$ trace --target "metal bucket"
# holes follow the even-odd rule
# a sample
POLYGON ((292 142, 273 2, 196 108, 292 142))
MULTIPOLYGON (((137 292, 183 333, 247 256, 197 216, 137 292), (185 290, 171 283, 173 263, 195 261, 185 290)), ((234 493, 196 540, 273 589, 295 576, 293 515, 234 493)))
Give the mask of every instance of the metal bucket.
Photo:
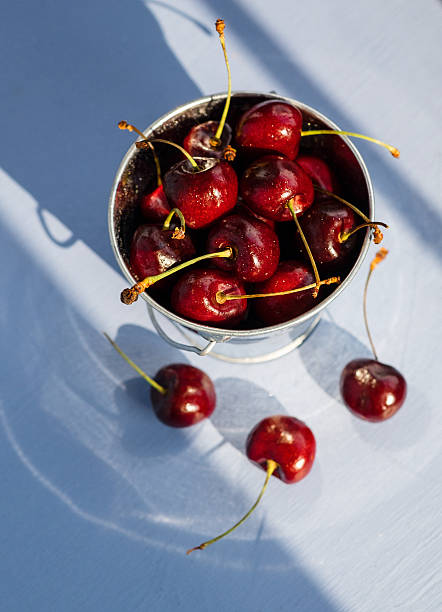
MULTIPOLYGON (((311 310, 289 321, 273 326, 254 329, 224 329, 201 324, 180 317, 160 304, 145 291, 141 296, 146 302, 149 315, 156 330, 167 342, 180 349, 214 357, 233 363, 257 363, 274 359, 286 354, 302 344, 315 328, 319 321, 321 312, 347 287, 359 268, 367 252, 370 240, 368 229, 360 241, 353 265, 344 279, 330 294, 311 310)), ((153 189, 155 185, 155 168, 152 163, 148 167, 133 143, 125 156, 116 174, 110 197, 108 219, 111 244, 121 269, 131 285, 138 281, 132 276, 129 266, 129 254, 130 242, 138 221, 137 209, 139 196, 149 188, 153 189)), ((302 150, 312 150, 330 164, 340 183, 340 193, 350 201, 355 202, 370 219, 374 219, 374 198, 372 184, 366 167, 356 147, 345 137, 335 135, 324 137, 308 136, 302 150)), ((217 94, 212 96, 199 99, 179 107, 157 120, 144 131, 145 137, 161 137, 180 143, 190 128, 197 123, 208 120, 219 120, 226 94, 217 94)), ((315 110, 298 101, 271 93, 237 92, 232 95, 229 117, 230 125, 235 125, 236 120, 246 109, 259 102, 272 99, 284 100, 298 107, 303 114, 304 124, 303 129, 341 129, 330 120, 315 110)), ((173 152, 164 154, 168 165, 177 161, 176 152, 170 148, 173 152)))

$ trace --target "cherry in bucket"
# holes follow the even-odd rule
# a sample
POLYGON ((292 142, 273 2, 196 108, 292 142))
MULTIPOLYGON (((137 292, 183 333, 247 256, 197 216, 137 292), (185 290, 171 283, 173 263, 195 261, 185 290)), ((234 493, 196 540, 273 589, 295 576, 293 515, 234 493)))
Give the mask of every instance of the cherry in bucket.
POLYGON ((353 360, 346 365, 341 375, 340 384, 341 394, 345 403, 352 413, 363 419, 374 422, 383 421, 393 416, 399 409, 405 400, 407 388, 405 379, 401 373, 392 366, 379 362, 368 325, 366 306, 366 299, 368 286, 371 275, 376 266, 385 258, 388 252, 385 248, 381 248, 371 263, 364 290, 363 305, 365 326, 374 357, 374 359, 361 358, 353 360))
POLYGON ((243 114, 238 123, 235 136, 236 142, 244 148, 262 150, 269 150, 284 154, 290 159, 294 160, 297 156, 301 137, 321 135, 343 135, 366 140, 384 147, 395 157, 401 156, 398 149, 377 139, 357 133, 348 131, 324 129, 308 130, 302 131, 302 114, 296 107, 282 100, 276 99, 258 103, 243 114))
POLYGON ((271 476, 275 476, 287 484, 292 484, 298 482, 308 474, 313 464, 316 450, 316 443, 313 433, 305 423, 291 416, 275 415, 264 419, 255 426, 249 434, 246 443, 246 453, 248 458, 266 472, 265 482, 256 501, 247 513, 231 528, 219 535, 187 551, 187 555, 196 550, 203 550, 210 545, 218 541, 229 534, 246 521, 258 505, 266 489, 271 476))
POLYGON ((116 350, 136 372, 146 380, 151 387, 151 400, 154 411, 158 419, 168 426, 179 428, 195 425, 211 415, 215 409, 216 401, 216 394, 212 381, 203 371, 188 364, 171 364, 160 369, 155 376, 155 378, 151 378, 134 363, 108 335, 104 333, 106 338, 116 350))

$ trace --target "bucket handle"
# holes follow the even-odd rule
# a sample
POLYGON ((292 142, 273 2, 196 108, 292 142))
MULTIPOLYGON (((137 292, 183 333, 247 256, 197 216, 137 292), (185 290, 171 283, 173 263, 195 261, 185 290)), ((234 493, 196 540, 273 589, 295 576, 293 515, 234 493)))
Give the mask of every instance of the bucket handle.
POLYGON ((210 353, 217 343, 217 341, 213 340, 209 341, 207 345, 201 349, 195 346, 183 344, 176 341, 171 338, 163 329, 160 325, 154 313, 154 311, 150 304, 147 304, 147 308, 154 327, 158 334, 167 342, 171 345, 178 349, 196 353, 201 356, 205 356, 210 353))

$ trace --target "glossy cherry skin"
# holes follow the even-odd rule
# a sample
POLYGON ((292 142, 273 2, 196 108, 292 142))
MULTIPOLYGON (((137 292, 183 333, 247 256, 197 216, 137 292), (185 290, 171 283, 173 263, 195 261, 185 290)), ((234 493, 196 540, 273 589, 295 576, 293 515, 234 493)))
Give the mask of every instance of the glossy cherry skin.
POLYGON ((356 225, 353 210, 333 198, 317 201, 299 220, 300 224, 316 262, 318 265, 327 264, 343 263, 354 250, 356 243, 356 234, 341 243, 339 239, 340 235, 348 232, 356 225))
POLYGON ((309 473, 314 461, 316 449, 316 443, 313 433, 305 423, 293 417, 281 415, 266 418, 256 425, 248 436, 246 444, 246 453, 249 459, 263 469, 267 469, 267 461, 272 460, 278 463, 278 467, 273 474, 287 484, 292 484, 301 480, 309 473))
POLYGON ((274 231, 266 224, 251 216, 236 214, 231 214, 215 222, 208 235, 207 248, 208 252, 215 252, 224 249, 229 246, 234 249, 234 259, 217 258, 212 261, 219 268, 233 273, 244 282, 260 282, 272 276, 278 267, 280 253, 278 237, 274 231))
MULTIPOLYGON (((317 302, 313 296, 313 289, 287 295, 252 299, 252 306, 255 316, 266 325, 275 325, 290 320, 312 308, 317 302)), ((301 262, 292 260, 281 262, 273 276, 264 282, 258 284, 253 287, 253 294, 273 293, 294 289, 311 284, 315 282, 312 270, 301 262)))
POLYGON ((157 225, 146 224, 138 227, 132 239, 130 254, 130 265, 133 272, 139 281, 147 277, 159 274, 179 263, 189 259, 195 255, 195 249, 191 239, 187 234, 183 239, 176 239, 172 238, 173 230, 163 230, 161 226, 157 225))
POLYGON ((160 369, 154 378, 168 392, 164 394, 151 387, 151 399, 155 414, 161 422, 169 426, 179 428, 195 425, 211 415, 215 409, 216 397, 214 386, 211 380, 204 372, 197 368, 186 364, 172 364, 160 369))
POLYGON ((280 153, 293 160, 298 152, 302 126, 302 114, 295 106, 279 100, 268 100, 255 105, 243 114, 239 121, 235 135, 235 142, 242 147, 252 149, 268 150, 280 153))
POLYGON ((245 295, 244 284, 233 275, 227 272, 215 269, 190 270, 180 278, 173 288, 171 296, 171 302, 173 310, 180 315, 191 320, 216 326, 234 326, 244 318, 247 308, 247 299, 243 299, 227 301, 220 305, 216 299, 216 294, 220 291, 230 295, 245 295))
POLYGON ((231 210, 236 204, 238 192, 238 181, 236 173, 229 163, 211 158, 204 158, 196 157, 195 160, 201 169, 200 171, 194 171, 189 161, 185 160, 176 164, 165 174, 163 182, 166 195, 171 207, 178 207, 184 215, 187 226, 193 229, 203 228, 231 210))
POLYGON ((245 171, 240 182, 240 194, 248 206, 260 215, 278 221, 292 221, 292 215, 287 206, 288 201, 295 197, 294 209, 297 214, 304 212, 314 201, 314 191, 312 181, 308 176, 295 162, 278 155, 267 155, 252 163, 245 171))
POLYGON ((373 422, 380 422, 392 417, 402 405, 406 397, 407 387, 405 379, 400 372, 393 367, 372 359, 354 359, 346 365, 341 375, 340 384, 341 394, 345 403, 352 413, 361 418, 373 422))
POLYGON ((171 209, 166 197, 164 190, 163 185, 160 185, 152 192, 142 197, 140 201, 140 212, 147 221, 156 222, 161 222, 165 220, 171 209))
POLYGON ((335 193, 336 191, 336 182, 328 165, 321 159, 315 156, 309 155, 299 155, 296 159, 296 163, 301 166, 311 179, 313 183, 326 190, 335 193))
POLYGON ((185 138, 183 144, 184 148, 189 152, 192 157, 198 156, 201 157, 211 157, 219 159, 223 159, 224 148, 231 143, 232 131, 229 125, 225 123, 221 136, 219 145, 215 147, 211 144, 211 139, 215 137, 216 132, 218 128, 219 122, 215 121, 207 121, 207 122, 193 126, 185 138))

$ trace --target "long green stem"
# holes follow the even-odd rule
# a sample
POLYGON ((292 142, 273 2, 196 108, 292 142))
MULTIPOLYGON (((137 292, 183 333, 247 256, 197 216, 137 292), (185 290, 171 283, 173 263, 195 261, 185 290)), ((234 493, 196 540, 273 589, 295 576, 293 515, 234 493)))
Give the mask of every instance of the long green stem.
POLYGON ((220 141, 229 109, 230 105, 231 95, 231 73, 225 45, 224 31, 225 25, 223 19, 218 19, 215 25, 218 33, 223 52, 228 75, 228 90, 225 104, 222 116, 220 121, 216 132, 214 138, 216 145, 218 145, 220 141))
POLYGON ((147 277, 142 281, 137 283, 130 288, 124 289, 121 293, 120 298, 123 303, 129 305, 138 299, 138 295, 145 291, 148 287, 172 274, 201 261, 212 258, 217 258, 221 257, 228 258, 233 257, 234 253, 232 248, 228 247, 225 250, 200 256, 184 262, 177 266, 171 268, 160 274, 147 277))
POLYGON ((143 149, 149 147, 150 143, 155 142, 166 144, 173 146, 179 150, 188 160, 191 164, 195 171, 199 171, 200 167, 197 164, 193 158, 184 148, 177 144, 167 140, 156 138, 155 139, 145 140, 136 142, 136 147, 139 149, 143 149))
MULTIPOLYGON (((313 283, 308 285, 290 290, 280 292, 261 294, 235 295, 231 295, 225 294, 221 291, 217 292, 216 296, 216 300, 220 305, 228 301, 240 299, 246 299, 266 297, 271 297, 282 296, 304 291, 307 290, 312 289, 317 287, 317 283, 313 283)), ((340 277, 332 277, 320 281, 319 285, 328 285, 340 282, 340 277)))
POLYGON ((122 350, 104 331, 103 333, 106 338, 114 348, 128 364, 154 388, 162 394, 166 394, 167 390, 153 379, 150 377, 135 364, 122 350))
POLYGON ((367 292, 370 279, 373 272, 377 265, 387 257, 388 250, 382 247, 376 254, 375 258, 372 260, 364 288, 363 297, 363 313, 365 326, 367 334, 374 357, 377 362, 378 360, 377 352, 376 352, 371 334, 369 329, 367 313, 367 292))
POLYGON ((290 210, 293 218, 296 224, 303 243, 305 247, 312 266, 316 282, 316 286, 313 295, 316 298, 318 294, 321 283, 319 273, 312 253, 298 220, 297 215, 294 208, 294 200, 293 198, 288 202, 287 206, 290 210))
POLYGON ((256 508, 261 500, 266 489, 271 476, 278 467, 278 465, 275 461, 271 460, 267 460, 267 464, 266 477, 264 484, 258 497, 256 501, 247 513, 232 527, 226 531, 219 535, 195 547, 188 550, 186 554, 190 554, 192 552, 196 550, 204 550, 208 546, 218 541, 232 532, 238 527, 246 521, 256 508))
POLYGON ((379 140, 362 134, 347 131, 337 130, 310 130, 306 131, 301 131, 301 137, 308 136, 329 134, 334 135, 343 135, 366 140, 372 142, 381 146, 387 149, 395 158, 399 158, 400 154, 399 150, 395 147, 379 140))

